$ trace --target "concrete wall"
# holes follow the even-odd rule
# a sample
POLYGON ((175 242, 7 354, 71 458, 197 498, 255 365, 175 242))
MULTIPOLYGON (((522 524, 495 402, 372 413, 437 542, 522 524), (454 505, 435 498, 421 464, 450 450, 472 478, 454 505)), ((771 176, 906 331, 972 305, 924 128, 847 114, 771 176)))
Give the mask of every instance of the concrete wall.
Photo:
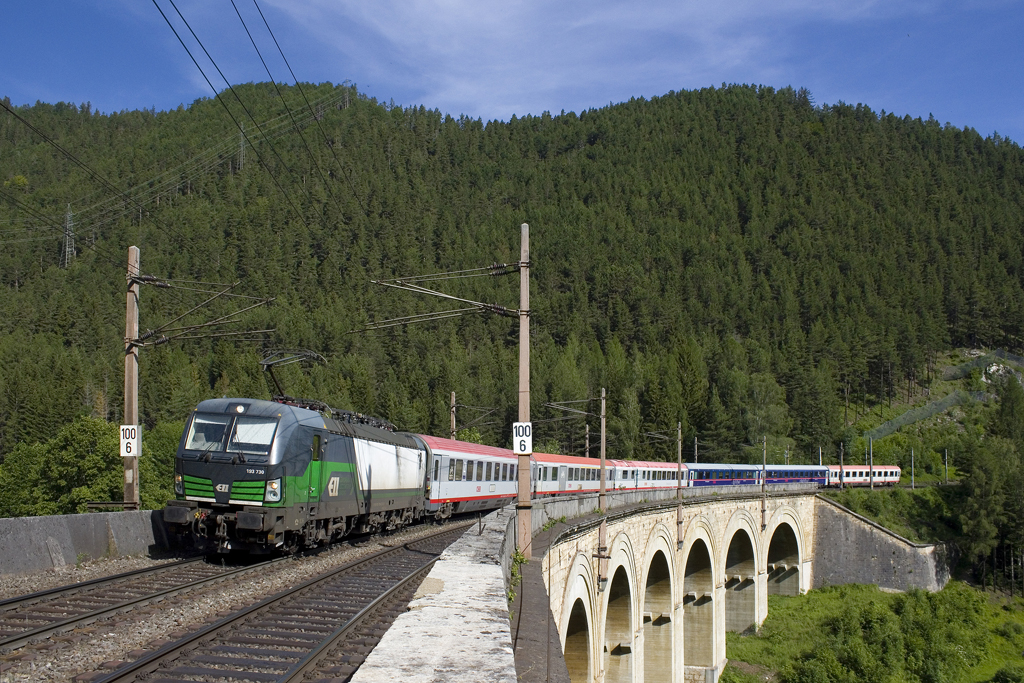
POLYGON ((414 683, 476 683, 480 682, 513 683, 517 681, 503 568, 505 548, 513 544, 515 526, 513 508, 486 515, 482 528, 476 524, 442 554, 410 603, 408 611, 400 615, 352 678, 352 683, 389 683, 396 680, 414 683))
POLYGON ((884 588, 904 591, 914 587, 932 591, 941 590, 950 578, 948 559, 942 545, 916 544, 820 495, 817 499, 817 513, 813 588, 851 583, 876 584, 884 588))
POLYGON ((8 551, 0 554, 0 574, 21 574, 41 571, 74 564, 81 559, 147 554, 170 546, 162 518, 161 510, 152 511, 104 512, 84 514, 13 518, 0 518, 0 547, 8 551))

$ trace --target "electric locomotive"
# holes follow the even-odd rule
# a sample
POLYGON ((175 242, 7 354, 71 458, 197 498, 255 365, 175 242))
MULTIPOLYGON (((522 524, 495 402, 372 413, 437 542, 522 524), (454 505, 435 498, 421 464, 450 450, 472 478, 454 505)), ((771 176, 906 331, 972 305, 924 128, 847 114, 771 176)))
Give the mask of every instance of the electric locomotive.
POLYGON ((337 540, 353 531, 368 532, 391 529, 413 522, 423 516, 428 448, 418 436, 397 431, 389 422, 334 409, 321 402, 284 398, 274 401, 247 399, 214 399, 201 402, 190 417, 179 444, 175 464, 175 497, 164 509, 164 519, 176 532, 192 535, 199 549, 209 553, 237 551, 252 553, 295 550, 337 540))

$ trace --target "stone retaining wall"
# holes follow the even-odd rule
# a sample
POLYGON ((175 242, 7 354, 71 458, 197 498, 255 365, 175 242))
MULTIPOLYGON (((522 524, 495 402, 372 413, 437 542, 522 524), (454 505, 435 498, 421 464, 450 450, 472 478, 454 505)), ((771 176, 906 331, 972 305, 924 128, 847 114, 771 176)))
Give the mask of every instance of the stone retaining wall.
POLYGON ((949 563, 943 545, 916 544, 822 496, 818 496, 813 583, 813 588, 852 583, 875 584, 883 588, 902 591, 919 588, 930 591, 940 591, 950 579, 949 563))
POLYGON ((154 551, 168 549, 170 543, 160 510, 148 511, 109 512, 0 519, 0 548, 5 549, 0 555, 0 574, 24 574, 75 564, 81 560, 98 558, 148 554, 154 551))

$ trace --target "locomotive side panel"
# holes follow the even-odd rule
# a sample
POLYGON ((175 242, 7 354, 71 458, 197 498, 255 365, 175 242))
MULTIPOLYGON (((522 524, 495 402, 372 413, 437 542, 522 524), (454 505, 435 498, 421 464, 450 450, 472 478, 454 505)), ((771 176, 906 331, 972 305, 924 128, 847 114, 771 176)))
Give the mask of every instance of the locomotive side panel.
POLYGON ((405 508, 420 508, 423 504, 423 483, 425 479, 425 453, 420 450, 378 442, 354 439, 355 465, 361 499, 358 504, 362 513, 370 513, 405 508))

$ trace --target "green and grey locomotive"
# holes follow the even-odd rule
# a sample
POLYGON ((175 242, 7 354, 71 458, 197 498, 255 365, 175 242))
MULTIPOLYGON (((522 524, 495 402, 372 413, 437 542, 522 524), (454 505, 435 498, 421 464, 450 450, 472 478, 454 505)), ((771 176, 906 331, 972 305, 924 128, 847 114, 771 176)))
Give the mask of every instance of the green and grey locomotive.
POLYGON ((181 534, 191 534, 198 548, 208 553, 236 551, 251 553, 294 550, 336 540, 353 531, 364 532, 392 529, 412 522, 423 515, 429 449, 417 435, 397 432, 388 422, 333 409, 323 403, 284 398, 279 401, 225 398, 202 401, 192 414, 180 441, 175 464, 175 497, 163 510, 164 520, 181 534))

